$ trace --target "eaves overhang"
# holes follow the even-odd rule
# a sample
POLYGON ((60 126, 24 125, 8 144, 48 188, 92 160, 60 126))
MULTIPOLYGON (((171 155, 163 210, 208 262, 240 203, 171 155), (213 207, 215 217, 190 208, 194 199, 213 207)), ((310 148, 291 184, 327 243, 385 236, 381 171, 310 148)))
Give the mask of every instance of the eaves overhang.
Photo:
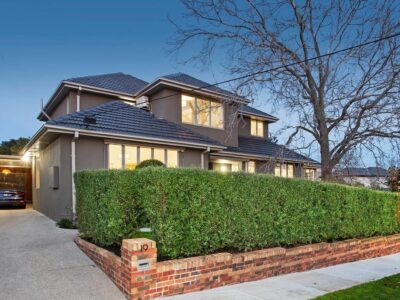
POLYGON ((144 95, 150 95, 159 90, 163 86, 176 88, 181 90, 185 92, 198 93, 198 94, 207 95, 211 97, 218 98, 228 101, 232 102, 236 102, 244 104, 250 103, 250 101, 242 97, 234 95, 230 95, 223 93, 221 93, 204 88, 199 87, 183 83, 169 79, 161 77, 150 83, 142 89, 135 94, 136 99, 137 98, 144 95))
POLYGON ((158 144, 185 147, 201 149, 220 150, 226 149, 226 146, 220 146, 212 144, 188 142, 179 140, 165 139, 135 135, 120 134, 116 133, 100 131, 96 131, 77 128, 63 127, 64 126, 46 125, 48 124, 42 126, 36 134, 32 138, 29 142, 24 149, 24 153, 28 151, 35 143, 40 137, 47 133, 51 133, 70 134, 72 135, 76 132, 78 132, 80 136, 87 136, 121 140, 134 141, 138 142, 158 144))
POLYGON ((241 158, 250 158, 258 160, 272 160, 274 159, 278 161, 282 161, 290 163, 303 163, 306 165, 318 167, 320 165, 318 162, 314 162, 307 160, 299 160, 287 158, 276 156, 259 155, 247 153, 236 152, 226 151, 223 150, 212 154, 214 155, 221 156, 225 156, 241 158))

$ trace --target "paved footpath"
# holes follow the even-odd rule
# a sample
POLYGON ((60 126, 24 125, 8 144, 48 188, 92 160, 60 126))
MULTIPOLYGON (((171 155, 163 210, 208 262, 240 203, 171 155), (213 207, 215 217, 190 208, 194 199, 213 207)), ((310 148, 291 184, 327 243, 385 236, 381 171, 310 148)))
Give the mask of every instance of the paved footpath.
POLYGON ((261 280, 222 287, 194 293, 165 298, 171 300, 211 300, 223 299, 236 300, 247 299, 251 300, 268 299, 311 299, 326 293, 351 287, 359 284, 378 279, 395 274, 400 273, 400 254, 396 254, 388 256, 360 261, 309 271, 284 275, 261 280))
POLYGON ((79 300, 94 299, 114 300, 119 299, 126 299, 124 296, 108 277, 74 244, 73 239, 77 234, 77 230, 66 230, 57 228, 53 221, 41 214, 31 209, 24 210, 0 210, 0 300, 38 299, 42 300, 53 299, 75 299, 79 300))

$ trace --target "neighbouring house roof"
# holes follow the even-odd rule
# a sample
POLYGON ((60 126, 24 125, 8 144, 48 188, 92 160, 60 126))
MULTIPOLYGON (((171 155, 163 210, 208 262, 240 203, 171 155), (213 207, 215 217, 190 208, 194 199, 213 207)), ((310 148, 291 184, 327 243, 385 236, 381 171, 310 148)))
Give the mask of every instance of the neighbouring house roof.
POLYGON ((70 82, 78 84, 90 86, 109 90, 129 94, 134 94, 149 83, 145 81, 133 76, 120 72, 118 73, 104 74, 100 75, 88 76, 72 78, 64 80, 64 82, 70 82))
POLYGON ((75 113, 59 117, 57 119, 46 122, 46 125, 50 125, 78 129, 88 130, 96 132, 100 132, 131 136, 136 137, 150 138, 155 140, 167 140, 210 146, 223 147, 218 142, 180 125, 161 119, 156 118, 153 114, 141 109, 125 103, 121 101, 114 101, 75 113), (95 118, 95 124, 91 123, 87 118, 95 118))
POLYGON ((339 170, 338 170, 334 173, 337 175, 347 176, 362 177, 387 177, 388 175, 388 170, 385 169, 380 167, 376 167, 358 168, 352 168, 348 167, 350 168, 346 168, 339 170))
POLYGON ((239 137, 239 147, 229 147, 223 151, 239 154, 250 155, 262 157, 275 158, 278 160, 299 161, 305 162, 313 164, 320 164, 316 161, 300 154, 281 145, 279 145, 268 140, 257 138, 239 137))
POLYGON ((262 111, 252 107, 248 105, 243 105, 239 110, 240 113, 244 115, 246 115, 258 117, 269 120, 273 122, 280 120, 278 118, 262 111))

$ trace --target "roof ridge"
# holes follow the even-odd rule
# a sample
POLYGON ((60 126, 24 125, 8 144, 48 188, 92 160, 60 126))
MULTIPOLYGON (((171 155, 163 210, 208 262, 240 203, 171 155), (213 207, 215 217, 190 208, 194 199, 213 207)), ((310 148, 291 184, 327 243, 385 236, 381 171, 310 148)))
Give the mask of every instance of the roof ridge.
POLYGON ((124 72, 114 72, 110 73, 106 73, 93 75, 88 75, 76 77, 72 77, 67 79, 62 80, 65 81, 77 79, 87 78, 94 77, 98 77, 111 75, 115 75, 120 74, 127 75, 131 76, 131 75, 123 73, 124 72))

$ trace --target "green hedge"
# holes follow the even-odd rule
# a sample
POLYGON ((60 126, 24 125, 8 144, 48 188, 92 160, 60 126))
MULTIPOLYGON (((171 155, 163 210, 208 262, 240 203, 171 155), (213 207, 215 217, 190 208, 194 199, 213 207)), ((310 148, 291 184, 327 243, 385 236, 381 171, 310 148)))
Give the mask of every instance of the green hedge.
POLYGON ((120 242, 122 238, 132 237, 138 226, 152 226, 158 245, 159 254, 171 258, 205 254, 223 250, 236 251, 243 251, 280 245, 293 245, 349 238, 388 234, 399 232, 400 227, 396 214, 399 200, 395 194, 331 184, 294 179, 287 179, 264 175, 256 175, 240 173, 224 174, 196 169, 147 168, 136 171, 120 171, 80 172, 76 176, 78 207, 78 224, 82 233, 103 245, 120 242))

